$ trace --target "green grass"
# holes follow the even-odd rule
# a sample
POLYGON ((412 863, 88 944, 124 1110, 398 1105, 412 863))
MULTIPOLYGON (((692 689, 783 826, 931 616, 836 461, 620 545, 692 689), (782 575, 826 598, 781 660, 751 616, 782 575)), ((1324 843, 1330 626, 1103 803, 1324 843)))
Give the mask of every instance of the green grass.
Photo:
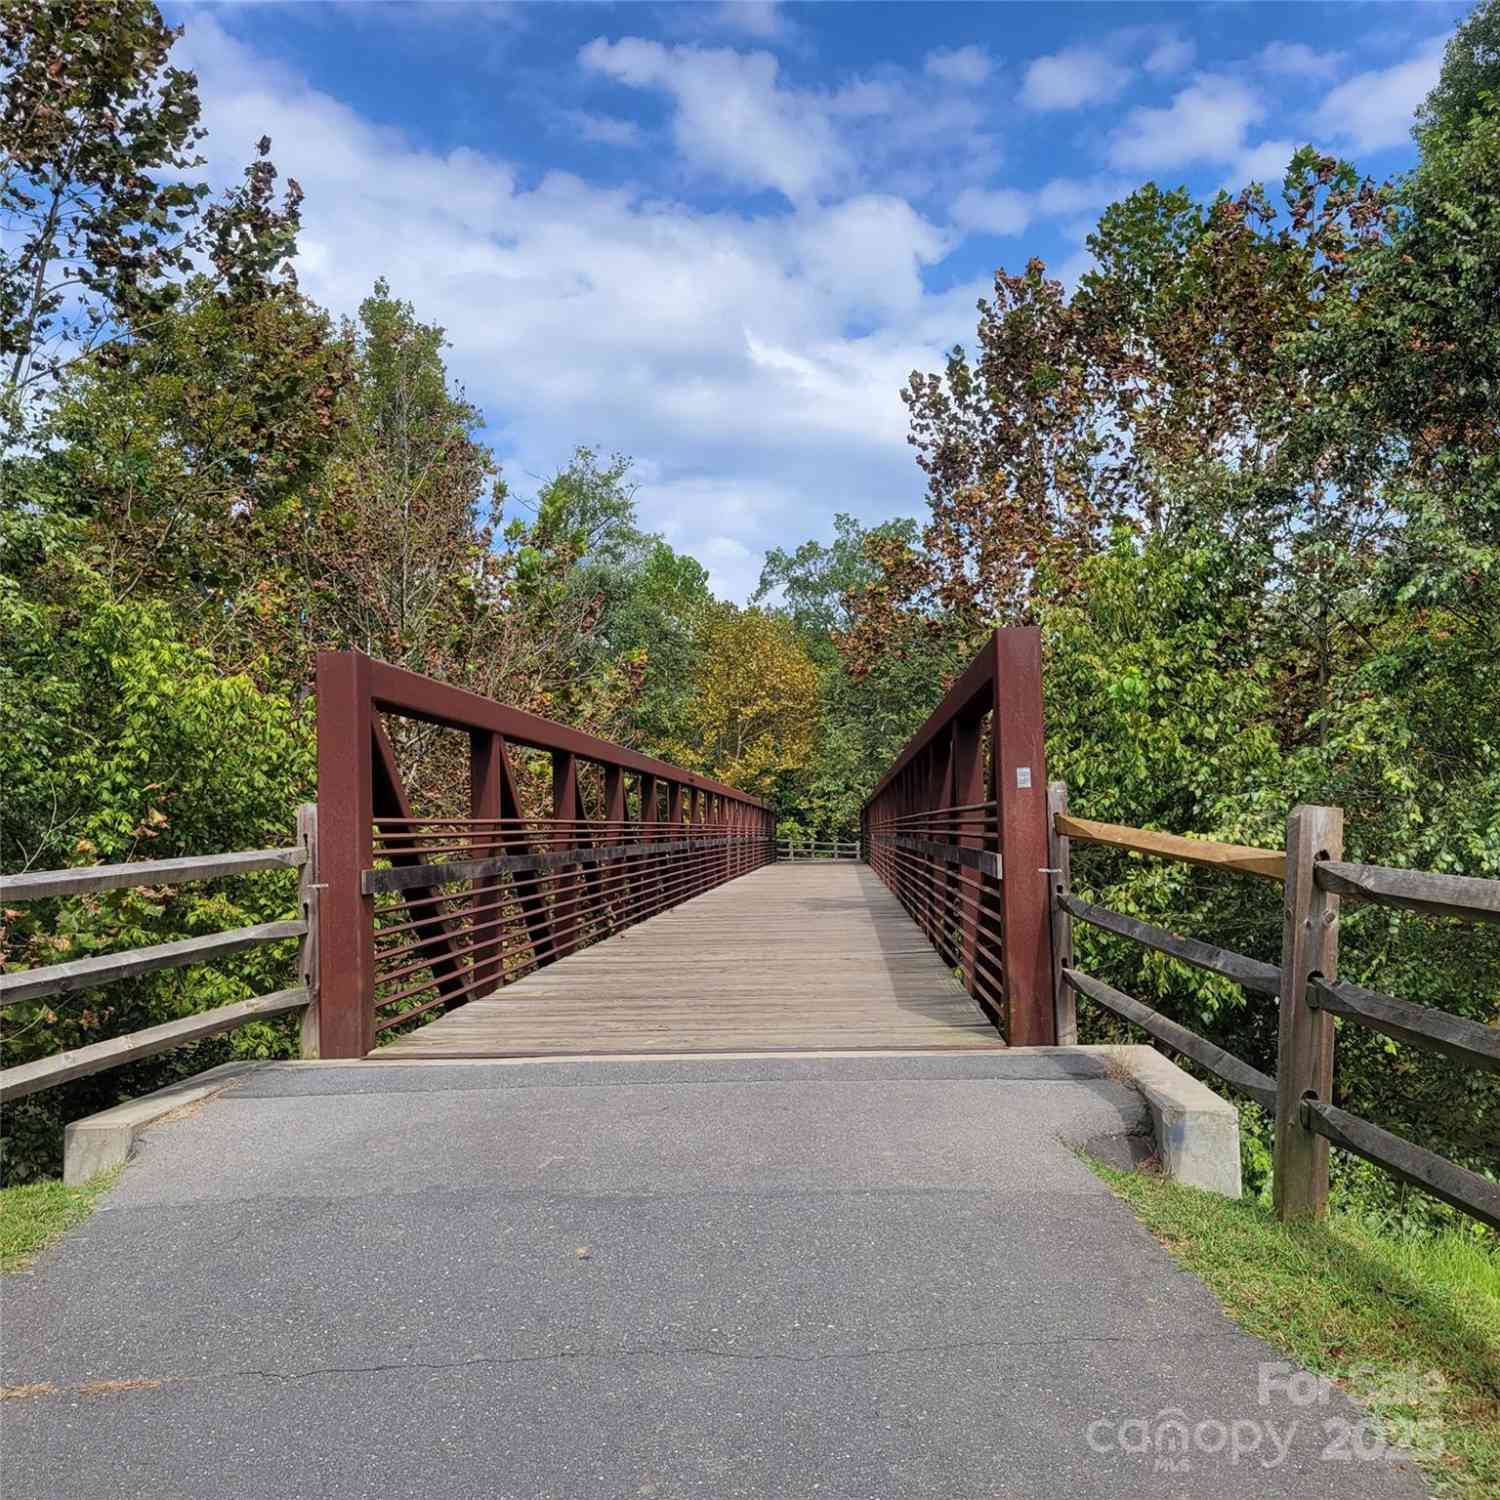
POLYGON ((1090 1162, 1180 1263, 1209 1285, 1235 1321, 1314 1373, 1334 1379, 1358 1399, 1392 1442, 1419 1435, 1410 1445, 1441 1489, 1457 1495, 1500 1495, 1500 1258, 1492 1240, 1457 1231, 1431 1238, 1393 1236, 1350 1214, 1333 1214, 1323 1222, 1281 1225, 1266 1206, 1178 1186, 1153 1175, 1122 1172, 1090 1162), (1437 1436, 1437 1444, 1423 1443, 1422 1433, 1437 1436))
POLYGON ((118 1176, 118 1171, 103 1173, 81 1188, 69 1188, 59 1181, 44 1181, 0 1189, 0 1274, 11 1274, 25 1269, 49 1245, 88 1216, 100 1194, 114 1183, 118 1176))

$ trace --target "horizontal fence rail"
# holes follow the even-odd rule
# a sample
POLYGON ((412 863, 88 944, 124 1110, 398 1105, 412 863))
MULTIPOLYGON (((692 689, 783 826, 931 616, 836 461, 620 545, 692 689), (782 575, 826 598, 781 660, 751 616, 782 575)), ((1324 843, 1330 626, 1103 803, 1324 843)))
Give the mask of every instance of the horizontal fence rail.
POLYGON ((860 841, 799 841, 782 839, 776 843, 776 860, 780 862, 858 861, 862 858, 860 841))
POLYGON ((257 946, 305 935, 308 926, 300 920, 263 924, 44 967, 0 976, 0 1006, 92 988, 159 970, 189 966, 257 946))
POLYGON ((1013 1045, 1047 1044, 1056 1041, 1047 871, 1050 866, 1038 631, 1022 628, 997 630, 885 774, 862 809, 861 838, 865 858, 1013 1045))
POLYGON ((9 1101, 242 1027, 268 1016, 299 1010, 304 1014, 304 1039, 316 1036, 317 985, 315 968, 317 885, 316 877, 317 809, 307 805, 298 811, 298 844, 294 847, 87 867, 0 877, 0 900, 37 901, 113 889, 152 888, 278 869, 300 870, 299 917, 0 975, 0 1009, 19 1003, 104 986, 147 973, 197 964, 266 944, 298 939, 300 985, 238 1002, 0 1070, 0 1102, 9 1101))
POLYGON ((382 1034, 442 1009, 493 993, 513 980, 770 861, 774 853, 771 812, 764 803, 729 786, 542 718, 350 652, 322 654, 318 671, 322 897, 320 1053, 328 1057, 366 1057, 382 1034), (414 809, 399 770, 386 720, 441 726, 466 737, 467 808, 414 809))
POLYGON ((1272 1112, 1276 1120, 1273 1192, 1282 1218, 1323 1212, 1327 1198, 1327 1147, 1331 1142, 1489 1225, 1500 1229, 1500 1185, 1333 1105, 1333 1016, 1468 1067, 1500 1073, 1500 1029, 1337 979, 1337 905, 1342 896, 1442 917, 1482 922, 1500 919, 1500 881, 1343 862, 1342 815, 1337 808, 1301 807, 1290 815, 1284 851, 1259 849, 1080 819, 1067 814, 1067 788, 1058 782, 1050 790, 1053 867, 1052 926, 1056 993, 1059 997, 1060 1032, 1069 1031, 1072 994, 1084 996, 1130 1022, 1272 1112), (1072 843, 1088 843, 1276 882, 1286 888, 1282 963, 1274 966, 1080 900, 1070 890, 1072 843), (1273 1079, 1154 1009, 1073 967, 1071 922, 1078 920, 1279 1000, 1277 1076, 1273 1079))
POLYGON ((305 848, 288 847, 205 856, 194 856, 0 876, 0 898, 9 904, 76 895, 111 889, 165 886, 302 866, 308 857, 305 848))

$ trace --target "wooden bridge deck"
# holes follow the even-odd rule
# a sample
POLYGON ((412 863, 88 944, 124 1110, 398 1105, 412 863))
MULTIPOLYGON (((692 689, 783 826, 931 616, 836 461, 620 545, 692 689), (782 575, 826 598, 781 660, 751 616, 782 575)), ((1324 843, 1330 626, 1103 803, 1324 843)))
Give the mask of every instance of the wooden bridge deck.
POLYGON ((994 1049, 1005 1043, 880 880, 863 864, 768 865, 531 974, 487 998, 469 1002, 376 1051, 379 1060, 592 1054, 957 1048, 994 1049))

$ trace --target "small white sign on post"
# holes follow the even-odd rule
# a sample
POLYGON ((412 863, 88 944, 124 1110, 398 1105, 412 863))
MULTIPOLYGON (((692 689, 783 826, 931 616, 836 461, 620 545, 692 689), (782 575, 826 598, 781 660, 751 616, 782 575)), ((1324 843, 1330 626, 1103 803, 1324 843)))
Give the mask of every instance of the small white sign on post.
POLYGON ((1016 771, 1016 785, 1018 789, 1029 789, 1032 784, 1031 767, 1018 767, 1016 771))

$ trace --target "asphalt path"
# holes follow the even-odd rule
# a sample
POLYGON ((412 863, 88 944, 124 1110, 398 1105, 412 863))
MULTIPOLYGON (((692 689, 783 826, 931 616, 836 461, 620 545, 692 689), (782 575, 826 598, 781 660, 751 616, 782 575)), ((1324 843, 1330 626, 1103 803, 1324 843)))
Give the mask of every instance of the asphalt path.
POLYGON ((1138 1155, 1146 1119, 1138 1096, 1097 1059, 990 1054, 443 1065, 269 1065, 182 1118, 156 1126, 95 1215, 2 1291, 0 1477, 7 1500, 443 1497, 506 1500, 698 1496, 883 1500, 1103 1496, 1386 1500, 1429 1492, 1409 1462, 1378 1456, 1339 1393, 1309 1394, 1270 1348, 1231 1325, 1202 1284, 1179 1269, 1073 1150, 1138 1155))

